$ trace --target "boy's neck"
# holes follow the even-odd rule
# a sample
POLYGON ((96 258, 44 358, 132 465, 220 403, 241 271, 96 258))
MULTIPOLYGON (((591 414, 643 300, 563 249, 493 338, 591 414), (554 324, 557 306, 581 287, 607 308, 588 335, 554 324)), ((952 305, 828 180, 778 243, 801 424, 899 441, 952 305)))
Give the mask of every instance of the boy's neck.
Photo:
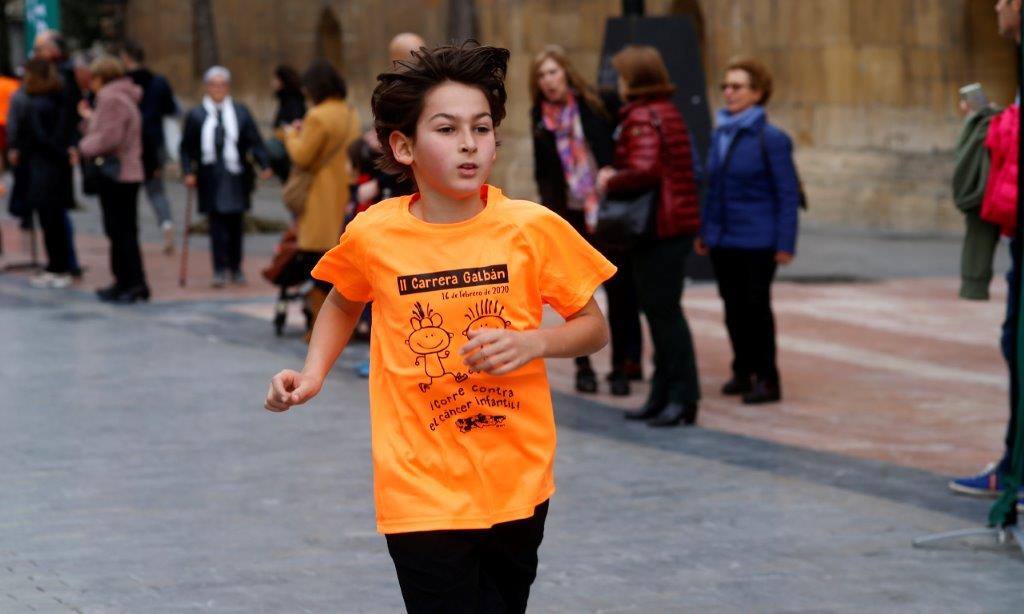
POLYGON ((425 222, 436 224, 449 224, 462 222, 472 218, 481 212, 486 206, 480 191, 474 193, 464 198, 451 197, 435 190, 424 182, 418 182, 420 187, 420 196, 411 206, 411 214, 425 222))

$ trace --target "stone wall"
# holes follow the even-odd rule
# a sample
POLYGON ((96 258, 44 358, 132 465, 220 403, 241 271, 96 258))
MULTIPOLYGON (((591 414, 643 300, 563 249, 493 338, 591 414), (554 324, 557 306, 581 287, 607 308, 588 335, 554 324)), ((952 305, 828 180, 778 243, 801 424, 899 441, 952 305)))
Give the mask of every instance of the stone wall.
MULTIPOLYGON (((743 54, 762 58, 774 72, 776 93, 769 107, 772 120, 792 134, 811 206, 805 220, 811 224, 908 231, 942 231, 959 229, 961 222, 950 201, 951 149, 961 123, 956 111, 957 87, 980 80, 993 100, 1005 104, 1014 98, 1014 47, 996 36, 992 0, 647 0, 648 15, 697 10, 703 23, 711 105, 721 104, 716 85, 729 58, 743 54)), ((421 32, 431 44, 446 40, 447 0, 373 2, 241 0, 213 1, 222 62, 234 70, 236 94, 266 120, 274 113, 267 80, 273 67, 281 61, 302 67, 315 55, 326 9, 340 22, 340 65, 350 87, 350 99, 369 121, 368 101, 376 73, 388 66, 386 44, 393 34, 408 30, 421 32)), ((561 44, 585 76, 596 76, 605 19, 620 12, 619 0, 477 0, 480 41, 511 48, 508 117, 502 129, 502 146, 493 180, 515 196, 534 197, 527 72, 532 56, 551 41, 561 44)), ((167 73, 180 93, 193 100, 199 88, 191 63, 191 15, 188 3, 165 0, 132 1, 128 6, 128 33, 147 47, 154 68, 167 73)))

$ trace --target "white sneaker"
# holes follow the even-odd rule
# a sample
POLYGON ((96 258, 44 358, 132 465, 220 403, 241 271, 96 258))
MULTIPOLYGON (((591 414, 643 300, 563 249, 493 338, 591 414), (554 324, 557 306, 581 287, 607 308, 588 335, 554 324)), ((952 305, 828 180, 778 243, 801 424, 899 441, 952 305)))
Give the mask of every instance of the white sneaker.
POLYGON ((173 223, 168 220, 161 225, 162 234, 163 232, 164 242, 163 251, 165 255, 173 255, 175 251, 175 229, 173 223))
POLYGON ((71 274, 55 274, 52 279, 50 287, 59 289, 68 287, 72 284, 73 280, 71 274))
POLYGON ((52 273, 48 272, 44 272, 30 278, 29 283, 33 288, 50 288, 52 283, 56 276, 52 273))
POLYGON ((36 288, 52 288, 57 289, 69 287, 72 283, 72 277, 68 274, 57 274, 45 272, 33 277, 29 281, 30 285, 36 288))

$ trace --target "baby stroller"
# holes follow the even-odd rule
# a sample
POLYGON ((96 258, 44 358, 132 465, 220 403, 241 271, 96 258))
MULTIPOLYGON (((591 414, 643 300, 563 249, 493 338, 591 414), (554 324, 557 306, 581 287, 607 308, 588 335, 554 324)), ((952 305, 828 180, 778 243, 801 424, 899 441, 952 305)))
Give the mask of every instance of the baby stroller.
POLYGON ((286 324, 289 301, 303 300, 303 312, 306 318, 307 331, 312 325, 313 315, 304 299, 314 284, 308 275, 313 263, 307 263, 298 248, 296 228, 292 226, 282 236, 276 248, 270 265, 262 271, 262 276, 280 289, 275 307, 273 323, 276 336, 282 336, 286 324))

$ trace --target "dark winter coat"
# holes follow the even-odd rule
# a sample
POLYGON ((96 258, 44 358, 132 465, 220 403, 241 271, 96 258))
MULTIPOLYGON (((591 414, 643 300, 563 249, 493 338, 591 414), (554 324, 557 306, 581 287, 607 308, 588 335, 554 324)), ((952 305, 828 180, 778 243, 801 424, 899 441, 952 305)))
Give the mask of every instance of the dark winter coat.
POLYGON ((51 207, 72 208, 75 204, 68 189, 60 189, 72 183, 72 169, 67 149, 68 145, 61 121, 64 113, 64 98, 61 92, 54 93, 26 95, 27 101, 19 117, 16 139, 11 145, 19 151, 20 158, 18 167, 25 174, 18 176, 19 186, 26 203, 33 211, 51 207))
POLYGON ((145 68, 139 68, 128 73, 129 78, 142 89, 143 94, 139 104, 142 120, 142 157, 146 178, 151 177, 155 171, 159 169, 164 142, 163 118, 178 114, 178 109, 171 87, 166 78, 145 68))
POLYGON ((655 219, 656 236, 663 239, 696 234, 700 228, 699 197, 694 175, 693 157, 688 127, 668 95, 638 99, 630 102, 620 110, 620 124, 616 141, 614 166, 617 172, 608 183, 607 192, 612 196, 638 194, 661 185, 655 219))
MULTIPOLYGON (((541 106, 537 104, 531 110, 533 130, 534 172, 541 203, 563 216, 568 207, 567 186, 561 160, 557 150, 555 135, 546 127, 542 118, 541 106)), ((599 113, 589 107, 582 96, 577 96, 584 137, 597 165, 597 169, 613 164, 614 146, 612 137, 613 127, 609 121, 599 113)))
POLYGON ((794 254, 796 247, 800 190, 792 153, 792 141, 783 131, 769 124, 763 116, 749 127, 740 128, 731 142, 724 158, 720 158, 718 142, 722 135, 717 129, 713 136, 706 170, 707 189, 702 220, 702 235, 709 246, 745 249, 769 249, 794 254))
MULTIPOLYGON (((183 175, 197 174, 198 210, 205 214, 215 210, 216 186, 215 166, 211 164, 202 165, 201 133, 207 114, 204 106, 200 105, 188 112, 185 119, 179 155, 183 175)), ((238 138, 237 147, 248 192, 255 190, 255 171, 252 165, 252 159, 262 168, 269 167, 269 159, 262 139, 251 112, 245 105, 234 102, 234 109, 238 124, 238 138)), ((245 203, 245 209, 251 208, 251 201, 245 203)))
POLYGON ((275 93, 278 100, 278 108, 274 118, 273 124, 274 128, 289 124, 296 120, 301 120, 306 114, 306 108, 305 99, 301 91, 281 89, 275 93))

